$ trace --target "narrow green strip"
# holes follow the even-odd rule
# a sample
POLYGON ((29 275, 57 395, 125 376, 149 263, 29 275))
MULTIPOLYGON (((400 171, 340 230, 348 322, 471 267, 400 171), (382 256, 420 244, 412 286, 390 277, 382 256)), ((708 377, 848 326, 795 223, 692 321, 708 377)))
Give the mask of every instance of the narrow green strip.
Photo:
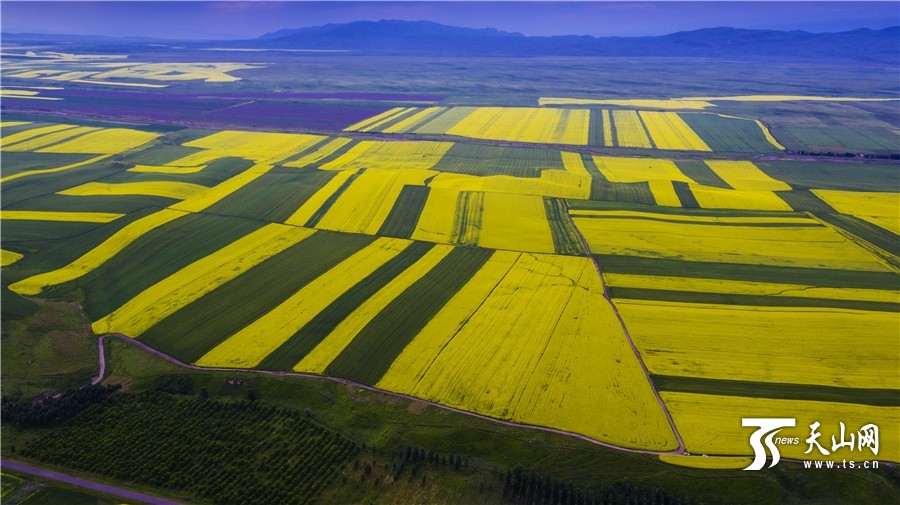
POLYGON ((681 204, 682 208, 687 208, 692 209, 700 208, 700 205, 692 192, 689 184, 684 182, 676 181, 672 181, 673 188, 681 204))
POLYGON ((445 107, 444 109, 407 128, 404 133, 423 133, 418 130, 428 127, 431 122, 432 122, 451 111, 454 107, 445 107))
POLYGON ((817 298, 736 294, 662 290, 645 288, 609 287, 610 295, 615 298, 668 301, 675 302, 734 305, 784 307, 819 307, 888 312, 900 312, 900 303, 856 300, 830 299, 817 298))
POLYGON ((426 203, 430 190, 428 186, 418 186, 406 185, 402 189, 389 214, 377 234, 381 236, 386 236, 404 238, 409 238, 414 231, 426 203))
POLYGON ((433 244, 422 242, 415 242, 350 289, 344 293, 259 364, 256 368, 270 370, 289 370, 310 352, 332 332, 334 328, 362 304, 433 248, 433 244))
POLYGON ((759 398, 847 403, 883 407, 900 407, 900 389, 864 389, 836 387, 832 386, 731 380, 660 375, 651 375, 652 380, 658 390, 665 391, 713 395, 759 398))
POLYGON ((798 284, 821 287, 842 287, 868 289, 896 290, 900 281, 900 276, 892 272, 880 272, 858 271, 748 264, 686 261, 666 258, 648 258, 632 256, 608 255, 594 254, 603 272, 615 273, 670 276, 675 275, 683 277, 798 284))
POLYGON ((590 111, 589 132, 588 145, 593 146, 605 147, 604 142, 603 117, 602 109, 592 109, 590 111))
POLYGON ((362 169, 351 175, 333 194, 329 196, 319 209, 315 212, 305 224, 304 227, 315 227, 318 223, 325 215, 334 203, 342 194, 366 169, 362 169))
POLYGON ((790 206, 794 210, 800 212, 806 212, 837 213, 837 211, 809 190, 795 190, 789 191, 781 191, 774 193, 778 196, 790 206))
POLYGON ((581 158, 584 165, 589 174, 594 178, 598 178, 606 182, 609 182, 607 178, 600 171, 597 166, 594 160, 592 155, 588 153, 581 153, 581 158))
POLYGON ((317 231, 313 235, 259 264, 170 315, 143 333, 138 339, 186 363, 194 362, 221 342, 233 335, 246 325, 258 319, 317 277, 370 244, 377 237, 321 231, 317 231))
POLYGON ((691 179, 701 185, 716 187, 727 189, 734 189, 717 174, 702 160, 676 160, 675 163, 679 170, 691 179))
POLYGON ((845 231, 856 237, 862 241, 866 242, 890 254, 894 258, 880 256, 896 266, 900 263, 900 242, 897 235, 885 229, 851 215, 841 214, 815 213, 817 218, 845 231))
POLYGON ((566 255, 585 256, 586 252, 582 241, 580 235, 571 220, 566 210, 564 200, 557 198, 544 197, 544 202, 547 219, 549 223, 552 237, 556 253, 566 255))
POLYGON ((635 215, 578 215, 574 217, 581 219, 622 220, 639 220, 654 221, 685 225, 716 226, 752 227, 765 228, 820 228, 824 225, 813 221, 796 223, 786 222, 767 223, 765 222, 739 222, 695 221, 661 218, 650 215, 639 216, 635 215))
POLYGON ((326 368, 325 374, 349 378, 367 384, 376 384, 388 370, 393 362, 434 316, 475 274, 487 261, 492 254, 491 250, 472 248, 456 248, 428 273, 385 307, 326 368))
POLYGON ((615 183, 593 178, 591 188, 591 200, 606 201, 640 204, 650 206, 654 206, 656 202, 648 182, 626 183, 615 183))

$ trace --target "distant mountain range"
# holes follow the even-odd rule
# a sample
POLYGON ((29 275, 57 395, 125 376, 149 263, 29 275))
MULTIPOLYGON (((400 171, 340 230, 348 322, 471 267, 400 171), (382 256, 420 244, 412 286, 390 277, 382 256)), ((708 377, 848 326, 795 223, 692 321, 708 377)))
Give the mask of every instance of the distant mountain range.
MULTIPOLYGON (((811 33, 803 31, 752 30, 729 28, 710 28, 649 37, 530 36, 491 29, 477 29, 449 26, 427 21, 382 20, 377 22, 361 21, 304 28, 279 30, 250 40, 191 42, 179 41, 179 45, 189 47, 204 47, 268 49, 331 50, 351 51, 355 53, 436 56, 599 56, 622 57, 702 57, 740 59, 805 59, 863 61, 882 63, 900 63, 900 26, 876 30, 864 28, 840 33, 811 33)), ((6 42, 44 42, 57 40, 84 45, 90 38, 82 36, 60 36, 25 34, 2 34, 6 42)), ((118 39, 96 37, 96 42, 106 48, 119 41, 122 45, 137 45, 152 41, 129 38, 118 39)))

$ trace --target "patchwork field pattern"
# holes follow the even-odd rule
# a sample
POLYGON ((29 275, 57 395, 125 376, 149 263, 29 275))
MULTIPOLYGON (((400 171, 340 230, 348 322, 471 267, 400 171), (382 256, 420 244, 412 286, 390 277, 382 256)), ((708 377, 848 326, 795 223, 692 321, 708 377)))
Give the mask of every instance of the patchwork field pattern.
MULTIPOLYGON (((230 131, 179 130, 164 135, 140 129, 21 121, 3 123, 3 283, 13 294, 79 299, 96 333, 126 334, 184 362, 206 367, 291 371, 339 377, 491 417, 575 433, 615 446, 667 453, 750 454, 746 431, 719 416, 710 422, 726 434, 720 441, 696 430, 698 406, 720 403, 731 409, 784 415, 787 400, 809 416, 864 406, 846 420, 891 423, 897 412, 898 309, 897 193, 880 192, 878 167, 839 173, 815 163, 609 156, 574 151, 593 142, 708 153, 717 146, 682 113, 614 110, 477 107, 399 107, 354 125, 339 136, 230 131), (409 133, 453 136, 452 141, 390 137, 409 133), (472 138, 563 146, 491 145, 472 138)), ((885 437, 883 460, 900 461, 900 455, 885 437)), ((714 464, 732 467, 745 461, 734 457, 714 464)), ((705 462, 672 460, 690 467, 705 462)))
MULTIPOLYGON (((511 107, 398 107, 348 127, 346 131, 438 135, 500 141, 547 144, 590 145, 595 146, 688 151, 714 151, 775 152, 785 149, 771 135, 768 129, 759 121, 708 113, 688 113, 650 110, 511 107)), ((646 107, 660 108, 660 101, 646 101, 646 107)), ((692 105, 700 102, 684 102, 692 105)))

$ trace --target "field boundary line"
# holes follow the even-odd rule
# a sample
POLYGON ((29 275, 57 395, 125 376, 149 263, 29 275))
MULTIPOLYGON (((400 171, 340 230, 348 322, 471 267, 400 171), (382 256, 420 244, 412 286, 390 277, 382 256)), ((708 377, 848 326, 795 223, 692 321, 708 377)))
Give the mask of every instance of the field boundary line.
POLYGON ((109 339, 117 339, 131 344, 182 368, 199 371, 210 371, 236 373, 245 373, 267 375, 277 377, 296 377, 334 382, 355 387, 377 393, 418 402, 424 403, 430 406, 511 427, 523 428, 546 432, 570 437, 608 448, 625 452, 650 455, 671 454, 680 455, 684 452, 681 447, 670 451, 657 451, 646 449, 637 449, 619 446, 614 444, 597 440, 581 434, 544 426, 519 423, 495 418, 445 405, 402 393, 393 392, 339 377, 298 372, 288 372, 252 369, 213 367, 203 367, 184 363, 135 339, 119 333, 99 334, 99 360, 103 374, 99 374, 91 380, 91 384, 96 385, 104 380, 106 369, 106 353, 104 342, 109 339))
MULTIPOLYGON (((596 259, 592 253, 586 240, 577 226, 574 226, 578 236, 582 242, 584 249, 593 263, 596 271, 601 280, 603 291, 603 297, 608 302, 617 318, 627 340, 637 360, 641 367, 646 379, 650 386, 675 436, 679 446, 675 450, 668 452, 671 454, 683 454, 685 450, 685 445, 682 438, 666 405, 658 391, 651 377, 649 370, 643 360, 633 341, 629 331, 617 307, 609 294, 609 290, 598 261, 596 259)), ((568 202, 563 198, 566 213, 568 216, 568 202)))

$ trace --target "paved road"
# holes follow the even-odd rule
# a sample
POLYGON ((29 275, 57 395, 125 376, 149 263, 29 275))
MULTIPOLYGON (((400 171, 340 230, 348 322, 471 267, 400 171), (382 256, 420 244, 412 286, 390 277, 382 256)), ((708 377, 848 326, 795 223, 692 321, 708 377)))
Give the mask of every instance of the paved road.
POLYGON ((180 503, 166 499, 131 491, 116 487, 62 474, 54 471, 40 469, 17 461, 4 460, 1 464, 3 468, 9 469, 46 479, 64 483, 95 491, 101 492, 128 500, 153 505, 181 505, 180 503))

